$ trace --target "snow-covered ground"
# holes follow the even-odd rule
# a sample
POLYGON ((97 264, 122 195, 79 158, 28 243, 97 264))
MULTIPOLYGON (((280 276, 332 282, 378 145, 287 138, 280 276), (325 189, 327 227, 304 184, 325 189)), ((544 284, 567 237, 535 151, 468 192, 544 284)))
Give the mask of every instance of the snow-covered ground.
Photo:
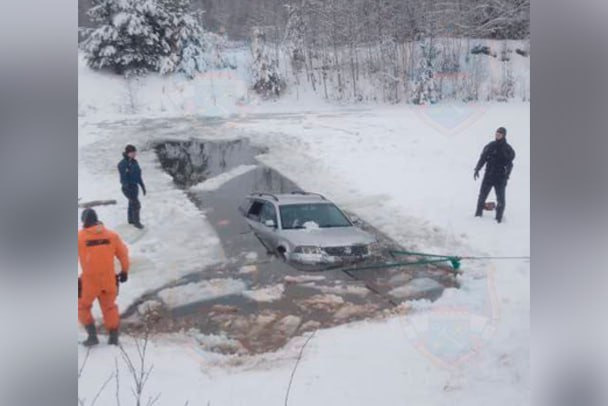
MULTIPOLYGON (((244 98, 230 96, 207 112, 224 120, 207 120, 188 115, 188 111, 201 114, 206 101, 194 98, 194 110, 163 111, 154 107, 136 114, 118 113, 107 104, 125 102, 116 92, 126 86, 118 79, 112 91, 87 72, 81 72, 82 89, 90 101, 98 90, 97 102, 80 106, 79 133, 79 196, 82 200, 117 199, 118 205, 97 208, 102 221, 126 237, 132 257, 132 276, 121 289, 118 305, 123 309, 143 292, 224 259, 218 238, 205 217, 162 170, 150 145, 155 140, 199 137, 205 139, 245 137, 270 149, 258 158, 308 190, 321 192, 411 249, 470 256, 529 256, 530 142, 529 103, 467 105, 338 107, 314 100, 296 103, 289 98, 276 102, 242 104, 244 98), (498 126, 505 126, 517 156, 508 189, 504 224, 497 225, 489 214, 481 219, 472 217, 480 180, 473 182, 473 168, 482 149, 498 126), (126 199, 121 195, 116 166, 126 143, 136 144, 149 195, 142 197, 142 220, 148 228, 141 236, 125 225, 126 199)), ((194 332, 153 337, 146 362, 154 366, 143 399, 161 394, 157 405, 283 405, 291 378, 288 405, 331 404, 517 405, 528 404, 529 282, 529 260, 463 260, 460 289, 448 289, 437 302, 414 301, 403 315, 349 324, 316 332, 305 347, 294 375, 293 368, 310 333, 297 337, 275 353, 254 356, 218 355, 207 350, 214 345, 230 344, 228 338, 203 336, 194 332)), ((132 403, 131 382, 118 348, 102 345, 91 351, 79 382, 79 397, 89 404, 118 364, 120 404, 132 403)), ((116 405, 116 382, 112 379, 100 394, 96 404, 116 405)), ((136 359, 137 349, 130 337, 121 337, 125 350, 136 359)), ((232 175, 225 175, 199 185, 213 189, 232 175)), ((274 292, 247 292, 262 299, 271 300, 274 292)), ((84 362, 86 350, 79 345, 79 362, 84 362)))

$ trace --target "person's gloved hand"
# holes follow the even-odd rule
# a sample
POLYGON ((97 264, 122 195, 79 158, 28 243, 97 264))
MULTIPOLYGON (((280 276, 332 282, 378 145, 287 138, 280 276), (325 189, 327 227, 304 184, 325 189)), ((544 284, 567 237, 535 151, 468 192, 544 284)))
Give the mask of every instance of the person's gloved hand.
POLYGON ((144 197, 146 194, 146 189, 144 185, 141 186, 144 197))
POLYGON ((128 280, 128 276, 127 272, 123 271, 121 271, 118 276, 119 281, 122 283, 126 282, 128 280))
POLYGON ((474 180, 477 180, 479 177, 479 170, 476 169, 474 172, 474 180))

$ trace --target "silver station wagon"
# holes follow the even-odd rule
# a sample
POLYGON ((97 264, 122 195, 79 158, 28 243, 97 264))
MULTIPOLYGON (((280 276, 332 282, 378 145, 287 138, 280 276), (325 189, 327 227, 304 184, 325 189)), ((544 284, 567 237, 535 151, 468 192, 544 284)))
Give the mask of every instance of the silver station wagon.
POLYGON ((337 206, 320 194, 301 192, 286 194, 254 193, 247 196, 244 202, 239 208, 252 230, 269 252, 274 253, 286 260, 306 264, 331 263, 351 261, 368 257, 376 242, 376 238, 369 233, 355 226, 349 217, 340 210, 337 206))

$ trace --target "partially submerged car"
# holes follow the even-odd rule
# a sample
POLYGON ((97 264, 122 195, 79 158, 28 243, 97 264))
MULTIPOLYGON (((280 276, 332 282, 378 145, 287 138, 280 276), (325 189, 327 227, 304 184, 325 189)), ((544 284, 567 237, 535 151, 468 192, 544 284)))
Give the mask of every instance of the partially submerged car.
POLYGON ((274 253, 286 260, 306 264, 332 263, 352 261, 369 257, 378 242, 373 235, 355 226, 349 217, 333 203, 320 194, 301 192, 286 194, 256 193, 248 195, 239 209, 256 235, 269 252, 274 253))

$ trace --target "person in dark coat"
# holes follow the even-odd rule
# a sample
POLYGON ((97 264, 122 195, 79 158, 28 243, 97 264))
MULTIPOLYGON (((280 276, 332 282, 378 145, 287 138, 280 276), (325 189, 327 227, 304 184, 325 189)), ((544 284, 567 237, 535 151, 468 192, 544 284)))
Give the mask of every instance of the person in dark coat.
POLYGON ((495 140, 486 145, 483 150, 474 171, 474 179, 476 180, 479 176, 479 172, 485 164, 485 172, 480 189, 475 215, 481 218, 486 199, 492 188, 494 188, 497 200, 496 211, 496 220, 499 224, 502 220, 505 208, 505 191, 507 183, 513 167, 513 161, 515 157, 515 153, 513 149, 506 141, 506 136, 507 130, 503 127, 496 129, 495 140))
POLYGON ((140 186, 144 195, 146 195, 146 189, 142 179, 140 166, 135 158, 137 153, 136 148, 132 145, 127 145, 123 154, 123 159, 119 162, 118 167, 123 194, 128 198, 128 223, 139 229, 145 228, 140 221, 140 213, 141 205, 138 196, 140 186))

